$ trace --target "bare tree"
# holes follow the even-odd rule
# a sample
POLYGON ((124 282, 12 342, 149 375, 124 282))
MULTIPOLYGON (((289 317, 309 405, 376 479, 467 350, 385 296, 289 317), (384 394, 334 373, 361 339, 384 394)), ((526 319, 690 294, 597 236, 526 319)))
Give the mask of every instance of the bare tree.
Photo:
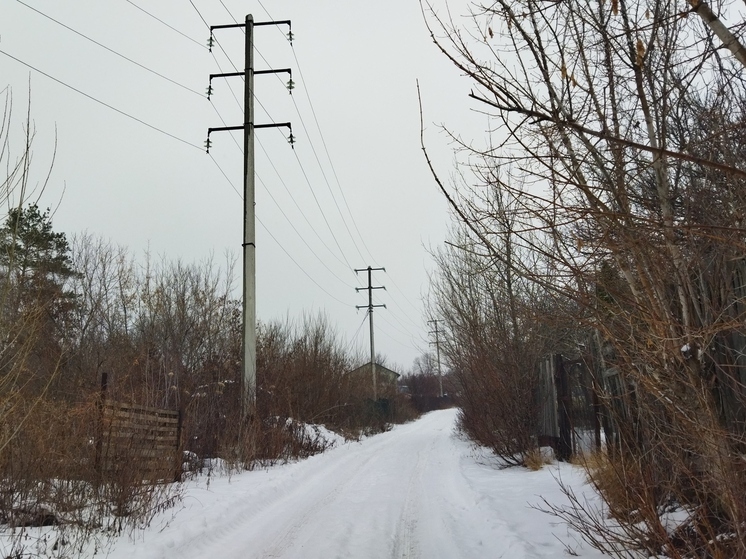
MULTIPOLYGON (((431 8, 425 16, 437 47, 475 84, 469 96, 494 122, 494 144, 481 148, 461 143, 477 187, 454 190, 436 178, 464 227, 479 245, 482 268, 508 269, 561 304, 579 327, 598 334, 602 365, 599 374, 620 379, 600 395, 615 415, 625 467, 611 464, 634 514, 622 524, 626 542, 650 553, 684 556, 746 556, 744 474, 739 466, 744 430, 743 352, 744 185, 744 68, 737 33, 726 30, 722 23, 737 17, 735 2, 719 4, 717 18, 703 2, 691 3, 697 19, 670 0, 632 5, 625 0, 547 2, 531 0, 500 0, 477 6, 463 25, 431 8), (510 210, 509 246, 493 232, 496 224, 506 225, 496 200, 515 200, 510 210), (673 503, 691 512, 674 534, 666 528, 665 515, 673 503), (508 258, 516 252, 533 255, 528 259, 508 258), (721 40, 733 55, 721 52, 721 40)), ((616 554, 613 532, 605 532, 593 543, 616 554)))

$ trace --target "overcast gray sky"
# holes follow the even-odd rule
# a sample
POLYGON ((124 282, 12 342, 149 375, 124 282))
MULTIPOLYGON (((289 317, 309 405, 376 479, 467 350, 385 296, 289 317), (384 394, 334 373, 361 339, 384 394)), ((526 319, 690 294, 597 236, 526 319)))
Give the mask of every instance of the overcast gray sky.
POLYGON ((375 303, 388 305, 375 313, 376 349, 404 369, 428 346, 423 304, 433 263, 427 249, 441 245, 450 222, 445 202, 430 175, 420 149, 416 79, 422 87, 427 141, 444 178, 452 171, 452 154, 440 123, 481 135, 487 121, 469 110, 468 84, 430 42, 417 0, 340 1, 316 0, 209 1, 79 0, 0 0, 0 88, 12 86, 17 133, 26 109, 30 77, 31 113, 36 129, 34 170, 39 181, 47 171, 56 129, 57 155, 50 184, 39 204, 56 208, 53 225, 69 235, 87 230, 142 255, 148 248, 156 256, 196 263, 214 254, 219 263, 227 250, 239 258, 242 239, 242 141, 240 133, 214 133, 211 157, 201 150, 209 127, 242 124, 242 78, 214 81, 212 103, 203 96, 210 73, 243 70, 243 33, 238 29, 218 31, 212 54, 205 48, 209 25, 232 23, 251 13, 256 21, 292 19, 293 47, 285 39, 286 28, 257 27, 255 69, 291 67, 296 85, 292 98, 282 86, 287 77, 256 76, 256 123, 291 121, 297 142, 291 151, 284 129, 257 131, 257 313, 265 321, 323 311, 345 339, 367 349, 368 333, 365 313, 354 308, 367 303, 366 295, 353 289, 366 284, 364 273, 356 277, 351 268, 383 265, 387 272, 376 272, 373 281, 388 288, 374 293, 375 303), (138 122, 95 101, 92 97, 143 122, 138 122), (90 98, 37 72, 46 73, 90 98))

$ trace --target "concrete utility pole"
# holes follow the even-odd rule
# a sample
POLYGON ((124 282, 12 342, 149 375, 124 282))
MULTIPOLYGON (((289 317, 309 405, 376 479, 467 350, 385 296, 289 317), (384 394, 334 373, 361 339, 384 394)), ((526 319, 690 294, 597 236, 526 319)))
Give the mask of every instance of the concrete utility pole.
MULTIPOLYGON (((212 79, 243 76, 245 81, 244 96, 244 124, 239 126, 209 128, 206 148, 208 153, 211 146, 210 133, 220 131, 244 130, 244 182, 243 251, 243 373, 242 408, 245 416, 256 401, 256 284, 255 203, 254 130, 260 128, 287 127, 290 131, 289 140, 292 146, 294 140, 291 123, 254 124, 254 76, 258 74, 287 73, 291 75, 288 87, 292 94, 292 73, 290 69, 267 70, 254 71, 254 56, 253 35, 254 27, 270 25, 291 25, 290 20, 263 22, 254 22, 250 13, 244 23, 211 26, 208 47, 212 48, 214 41, 213 33, 215 29, 245 28, 245 72, 211 74, 207 92, 208 100, 212 94, 212 79)), ((292 32, 287 36, 292 42, 292 32)))
POLYGON ((373 388, 373 398, 377 402, 377 382, 375 358, 374 333, 373 324, 373 308, 380 307, 386 308, 386 304, 374 305, 372 299, 372 293, 374 289, 385 289, 385 286, 372 286, 372 271, 378 271, 380 270, 385 272, 385 268, 373 268, 369 266, 367 268, 359 269, 355 269, 356 273, 367 271, 368 277, 368 287, 360 288, 355 288, 356 292, 367 289, 369 297, 369 302, 367 306, 356 306, 356 309, 367 308, 369 319, 370 341, 371 363, 371 369, 373 388))
MULTIPOLYGON (((439 320, 435 319, 427 322, 430 323, 434 323, 435 327, 435 330, 430 332, 432 334, 434 333, 436 338, 435 340, 437 360, 438 371, 439 387, 439 395, 442 399, 444 395, 443 393, 442 376, 440 354, 439 341, 439 333, 438 324, 439 320)), ((431 344, 434 342, 430 342, 431 344)))

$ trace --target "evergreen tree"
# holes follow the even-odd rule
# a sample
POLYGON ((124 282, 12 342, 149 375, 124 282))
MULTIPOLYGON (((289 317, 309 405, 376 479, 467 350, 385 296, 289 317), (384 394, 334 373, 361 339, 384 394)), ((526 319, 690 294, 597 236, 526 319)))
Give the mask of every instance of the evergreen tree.
POLYGON ((5 371, 27 370, 29 374, 24 382, 40 387, 59 370, 70 333, 65 325, 75 305, 75 298, 71 291, 65 289, 65 282, 77 275, 72 267, 69 245, 65 233, 54 231, 49 209, 42 212, 36 204, 23 208, 15 208, 10 211, 0 231, 0 325, 3 345, 0 368, 5 371))
POLYGON ((41 212, 36 204, 24 208, 15 208, 10 211, 4 225, 0 231, 0 264, 7 273, 8 279, 22 289, 38 289, 51 282, 60 285, 65 279, 74 275, 74 271, 71 266, 70 250, 65 233, 53 231, 49 209, 41 212))

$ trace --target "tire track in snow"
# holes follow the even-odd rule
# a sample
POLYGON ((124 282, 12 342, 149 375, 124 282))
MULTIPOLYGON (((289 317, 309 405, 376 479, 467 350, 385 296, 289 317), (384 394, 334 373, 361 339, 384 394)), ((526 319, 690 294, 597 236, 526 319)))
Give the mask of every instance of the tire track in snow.
MULTIPOLYGON (((309 523, 317 518, 320 511, 336 501, 341 494, 357 479, 357 476, 348 478, 345 482, 336 486, 318 501, 314 501, 301 513, 294 516, 290 524, 284 527, 275 537, 269 547, 263 549, 256 557, 269 559, 271 558, 275 559, 284 557, 286 552, 291 549, 300 533, 309 523)), ((362 469, 376 456, 371 454, 360 464, 359 468, 362 469)))
MULTIPOLYGON (((303 493, 305 487, 338 471, 344 472, 350 463, 359 460, 358 454, 350 452, 340 452, 339 458, 333 462, 329 468, 322 471, 317 471, 307 477, 298 476, 292 486, 268 487, 268 494, 258 502, 254 500, 232 502, 233 507, 223 515, 220 522, 206 530, 201 530, 191 538, 176 546, 175 550, 180 557, 209 556, 210 550, 222 545, 227 541, 231 541, 236 556, 264 558, 263 554, 253 555, 252 540, 247 533, 247 527, 260 527, 249 532, 266 534, 267 530, 271 531, 277 518, 283 518, 280 513, 288 509, 286 503, 296 501, 299 493, 303 493)), ((327 498, 340 491, 340 487, 330 492, 327 498)), ((369 462, 374 456, 368 456, 362 464, 369 462)), ((320 455, 312 458, 324 458, 320 455)), ((334 450, 350 450, 344 448, 334 450)))
MULTIPOLYGON (((388 540, 400 553, 394 556, 415 559, 419 556, 415 530, 417 526, 417 517, 422 500, 421 479, 434 444, 430 436, 414 439, 426 443, 417 452, 415 461, 407 460, 414 441, 407 439, 404 443, 392 433, 381 435, 365 441, 363 460, 350 462, 343 470, 349 472, 354 468, 354 473, 317 500, 311 503, 307 502, 308 495, 297 503, 302 508, 294 514, 293 519, 280 530, 269 545, 254 557, 263 558, 302 557, 304 552, 303 545, 311 533, 315 536, 322 532, 333 538, 334 529, 327 522, 337 520, 344 507, 338 507, 340 500, 353 500, 357 498, 370 503, 377 495, 390 493, 385 514, 391 520, 398 512, 399 522, 372 528, 381 544, 388 540), (411 469, 410 476, 389 476, 394 462, 398 462, 405 472, 411 469)), ((361 552, 359 547, 355 550, 344 548, 335 550, 335 557, 352 557, 361 552)), ((419 432, 430 433, 421 423, 402 426, 416 436, 419 432)), ((372 509, 363 510, 359 521, 364 524, 371 524, 372 509)), ((359 534, 352 529, 346 545, 360 545, 359 534)), ((385 547, 377 552, 372 549, 366 550, 370 557, 381 557, 380 553, 388 554, 385 547)), ((347 525, 343 530, 350 530, 352 526, 347 525)))
POLYGON ((418 523, 418 514, 422 505, 422 477, 426 465, 435 442, 431 442, 426 451, 418 451, 417 461, 408 480, 406 496, 395 534, 392 558, 397 559, 416 559, 420 558, 419 543, 415 534, 418 523), (423 452, 425 453, 425 462, 423 462, 423 452))

